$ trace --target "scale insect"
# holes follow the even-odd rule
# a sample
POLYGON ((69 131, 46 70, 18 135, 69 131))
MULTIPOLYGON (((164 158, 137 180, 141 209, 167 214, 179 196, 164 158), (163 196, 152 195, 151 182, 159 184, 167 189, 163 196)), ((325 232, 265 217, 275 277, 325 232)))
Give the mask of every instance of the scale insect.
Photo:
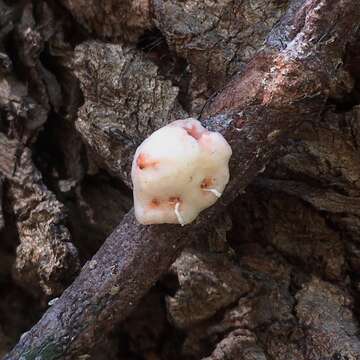
POLYGON ((156 131, 137 148, 132 165, 132 174, 135 214, 138 221, 143 225, 167 223, 185 225, 193 222, 201 211, 214 204, 221 196, 230 177, 228 164, 232 153, 230 146, 220 133, 208 131, 199 121, 193 118, 178 120, 156 131))

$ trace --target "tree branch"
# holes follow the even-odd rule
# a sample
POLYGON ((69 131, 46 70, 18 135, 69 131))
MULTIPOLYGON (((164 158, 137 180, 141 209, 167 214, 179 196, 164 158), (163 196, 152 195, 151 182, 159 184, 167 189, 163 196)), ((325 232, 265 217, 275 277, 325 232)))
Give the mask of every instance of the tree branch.
POLYGON ((0 231, 2 230, 5 224, 4 221, 2 205, 3 189, 3 179, 0 175, 0 231))
POLYGON ((183 227, 175 225, 141 226, 135 220, 133 210, 128 213, 91 261, 86 264, 76 280, 28 333, 24 334, 16 346, 4 359, 72 359, 85 354, 117 323, 129 315, 142 297, 167 269, 180 253, 184 247, 208 229, 217 215, 248 185, 276 152, 283 138, 305 120, 318 117, 329 95, 335 92, 342 77, 342 60, 347 45, 357 33, 360 16, 360 8, 355 0, 296 0, 281 24, 281 36, 286 33, 286 39, 277 37, 275 29, 266 46, 250 63, 244 75, 239 79, 234 79, 207 109, 207 114, 221 114, 206 119, 203 123, 210 129, 220 131, 232 146, 233 154, 230 166, 232 178, 223 197, 212 207, 203 213, 195 224, 183 227))

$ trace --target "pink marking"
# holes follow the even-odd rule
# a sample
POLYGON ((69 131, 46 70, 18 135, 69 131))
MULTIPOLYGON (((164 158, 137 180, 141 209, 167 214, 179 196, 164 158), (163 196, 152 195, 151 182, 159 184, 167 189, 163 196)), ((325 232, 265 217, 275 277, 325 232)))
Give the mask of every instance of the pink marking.
POLYGON ((207 132, 200 138, 199 142, 202 147, 207 151, 210 152, 214 150, 214 143, 213 139, 211 135, 211 133, 207 132))
POLYGON ((158 166, 158 161, 153 161, 149 160, 147 156, 145 154, 141 153, 138 157, 136 163, 140 170, 142 170, 149 167, 155 167, 157 164, 158 166))
POLYGON ((181 203, 181 198, 179 197, 173 196, 175 197, 170 197, 168 200, 171 206, 173 206, 177 203, 181 203))
POLYGON ((153 209, 159 207, 160 205, 160 201, 158 199, 154 198, 150 203, 149 207, 153 209))
POLYGON ((194 139, 199 140, 203 134, 207 132, 205 129, 205 131, 200 128, 200 130, 196 125, 192 125, 189 129, 189 127, 184 127, 184 129, 188 134, 189 135, 193 137, 194 139))
POLYGON ((213 185, 213 179, 211 178, 205 178, 202 182, 200 186, 202 190, 203 189, 206 189, 213 185))

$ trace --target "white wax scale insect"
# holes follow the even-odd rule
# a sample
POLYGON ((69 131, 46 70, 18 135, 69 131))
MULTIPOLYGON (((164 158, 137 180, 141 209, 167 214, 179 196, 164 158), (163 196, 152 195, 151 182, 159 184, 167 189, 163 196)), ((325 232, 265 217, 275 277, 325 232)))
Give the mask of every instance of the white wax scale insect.
POLYGON ((185 225, 193 222, 201 211, 214 204, 221 195, 229 179, 229 169, 228 165, 232 152, 231 147, 220 133, 208 131, 198 120, 191 118, 175 121, 156 131, 150 136, 137 148, 132 165, 132 174, 135 215, 138 221, 143 225, 168 223, 185 225))

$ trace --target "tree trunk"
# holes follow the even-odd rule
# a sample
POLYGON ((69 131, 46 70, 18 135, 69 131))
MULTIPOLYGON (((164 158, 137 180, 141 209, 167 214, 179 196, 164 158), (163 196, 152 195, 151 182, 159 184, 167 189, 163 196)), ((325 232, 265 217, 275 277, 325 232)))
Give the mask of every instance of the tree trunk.
POLYGON ((88 1, 82 0, 0 0, 0 295, 0 356, 7 360, 104 359, 224 360, 229 359, 330 360, 360 359, 359 314, 360 286, 360 8, 356 0, 123 0, 88 1), (196 116, 209 129, 221 132, 234 150, 230 164, 231 180, 219 202, 201 214, 195 223, 184 227, 176 225, 141 226, 135 219, 132 208, 130 169, 135 148, 152 132, 174 120, 196 116))

